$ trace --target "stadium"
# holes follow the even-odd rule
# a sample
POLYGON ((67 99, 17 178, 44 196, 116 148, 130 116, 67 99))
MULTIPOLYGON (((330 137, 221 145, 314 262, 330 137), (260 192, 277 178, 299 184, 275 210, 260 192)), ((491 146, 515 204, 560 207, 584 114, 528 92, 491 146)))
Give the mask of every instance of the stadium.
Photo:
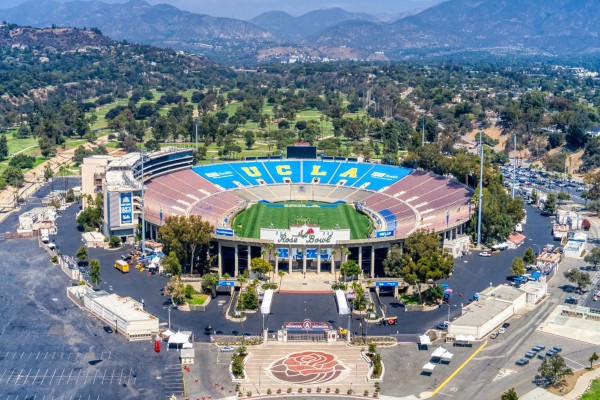
POLYGON ((135 154, 106 161, 102 190, 105 198, 105 236, 120 235, 124 241, 129 240, 144 204, 145 237, 157 240, 158 230, 168 216, 200 215, 215 227, 212 251, 215 256, 215 271, 237 277, 249 268, 251 258, 265 256, 273 263, 276 272, 281 269, 287 272, 334 272, 343 259, 351 258, 360 265, 365 275, 373 278, 384 276, 383 260, 392 244, 400 245, 407 236, 419 229, 435 230, 447 243, 463 236, 471 213, 472 190, 457 181, 425 171, 335 157, 290 158, 274 157, 192 166, 192 151, 172 148, 153 153, 135 154))

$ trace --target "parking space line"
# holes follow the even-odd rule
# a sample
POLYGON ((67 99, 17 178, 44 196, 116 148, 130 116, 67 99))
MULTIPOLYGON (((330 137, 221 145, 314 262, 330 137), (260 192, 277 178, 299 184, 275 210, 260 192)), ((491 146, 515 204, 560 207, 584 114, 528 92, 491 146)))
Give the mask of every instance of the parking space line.
POLYGON ((22 351, 21 356, 19 359, 21 360, 25 354, 25 352, 23 352, 22 351))
POLYGON ((6 384, 8 384, 12 378, 12 377, 14 373, 14 368, 11 373, 11 374, 7 380, 6 384))
POLYGON ((33 380, 34 384, 37 379, 40 369, 39 368, 36 372, 36 375, 34 379, 33 380))
POLYGON ((53 352, 52 359, 53 361, 56 353, 57 352, 53 352))
POLYGON ((53 374, 52 376, 49 384, 52 384, 52 382, 55 376, 57 370, 55 369, 53 374))
POLYGON ((12 358, 13 359, 16 357, 17 353, 18 352, 14 352, 14 354, 12 358))
POLYGON ((22 383, 25 384, 26 384, 29 377, 31 373, 32 369, 30 369, 26 377, 24 382, 22 383))
POLYGON ((69 383, 72 375, 73 369, 71 369, 69 377, 67 381, 67 386, 69 383))
POLYGON ((92 384, 95 384, 95 381, 97 377, 98 371, 97 369, 95 372, 95 374, 92 384))
POLYGON ((564 359, 578 365, 582 367, 586 367, 586 365, 584 365, 573 360, 563 356, 564 359))
POLYGON ((60 385, 60 383, 64 375, 64 371, 66 370, 63 369, 60 375, 59 379, 57 383, 57 385, 60 385))
POLYGON ((107 370, 105 370, 105 372, 102 378, 102 382, 100 383, 104 384, 104 381, 106 376, 107 370))
POLYGON ((89 370, 86 370, 86 374, 84 382, 84 385, 87 384, 87 379, 89 374, 89 370))
POLYGON ((37 356, 36 357, 36 361, 38 359, 41 353, 42 352, 38 352, 37 356))
POLYGON ((16 378, 15 385, 18 385, 18 382, 23 375, 24 369, 22 369, 21 372, 18 373, 16 378))
POLYGON ((48 374, 49 369, 47 369, 46 372, 45 372, 41 382, 40 385, 42 385, 44 381, 48 374))
POLYGON ((0 376, 0 382, 1 382, 4 376, 7 371, 7 370, 6 368, 2 374, 2 376, 0 376))
POLYGON ((109 384, 113 384, 112 383, 115 373, 115 369, 113 369, 113 373, 111 375, 111 379, 109 384))

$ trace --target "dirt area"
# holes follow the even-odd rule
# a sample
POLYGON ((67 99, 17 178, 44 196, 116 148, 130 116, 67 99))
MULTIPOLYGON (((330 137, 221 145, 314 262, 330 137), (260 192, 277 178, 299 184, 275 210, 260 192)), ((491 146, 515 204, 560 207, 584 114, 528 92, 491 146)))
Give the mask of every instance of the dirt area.
MULTIPOLYGON (((490 127, 482 130, 483 132, 491 138, 499 141, 498 145, 494 146, 494 150, 499 151, 504 151, 506 141, 509 139, 510 135, 502 135, 501 129, 496 125, 490 127)), ((476 139, 480 130, 476 129, 466 134, 467 137, 471 138, 476 139)))
POLYGON ((587 373, 600 367, 600 365, 595 365, 592 369, 586 368, 579 371, 574 372, 574 374, 565 378, 565 385, 559 389, 554 387, 548 388, 548 391, 556 395, 563 396, 570 392, 574 388, 577 381, 581 376, 587 373))

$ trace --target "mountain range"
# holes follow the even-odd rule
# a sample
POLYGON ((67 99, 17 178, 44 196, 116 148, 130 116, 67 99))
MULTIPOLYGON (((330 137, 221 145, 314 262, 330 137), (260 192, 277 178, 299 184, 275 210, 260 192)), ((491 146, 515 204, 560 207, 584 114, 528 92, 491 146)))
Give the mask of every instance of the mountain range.
POLYGON ((191 13, 166 4, 150 5, 142 0, 134 0, 119 4, 77 0, 64 3, 53 0, 34 0, 13 8, 0 10, 0 20, 20 24, 40 27, 54 25, 80 27, 96 27, 111 38, 185 50, 209 56, 220 62, 239 64, 270 60, 347 59, 384 60, 420 56, 458 55, 471 52, 525 54, 554 56, 599 54, 600 50, 600 0, 450 0, 419 12, 390 17, 348 12, 339 8, 313 11, 297 17, 280 11, 267 12, 247 21, 191 13))

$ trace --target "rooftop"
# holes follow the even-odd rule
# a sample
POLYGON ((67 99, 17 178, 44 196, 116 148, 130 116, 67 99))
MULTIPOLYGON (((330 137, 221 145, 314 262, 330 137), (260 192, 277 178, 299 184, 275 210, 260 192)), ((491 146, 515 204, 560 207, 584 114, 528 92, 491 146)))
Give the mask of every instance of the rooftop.
POLYGON ((136 321, 154 320, 157 318, 143 310, 140 303, 129 297, 121 297, 115 294, 107 294, 103 296, 97 296, 95 300, 98 304, 100 304, 110 311, 129 322, 136 321))
POLYGON ((461 325, 480 326, 494 318, 498 314, 508 308, 512 307, 512 303, 495 299, 496 298, 487 298, 486 300, 474 302, 463 308, 464 314, 452 322, 453 325, 461 325))
POLYGON ((479 294, 487 299, 493 298, 499 300, 505 301, 512 302, 524 294, 518 289, 511 286, 501 285, 500 286, 492 287, 487 288, 479 294))

